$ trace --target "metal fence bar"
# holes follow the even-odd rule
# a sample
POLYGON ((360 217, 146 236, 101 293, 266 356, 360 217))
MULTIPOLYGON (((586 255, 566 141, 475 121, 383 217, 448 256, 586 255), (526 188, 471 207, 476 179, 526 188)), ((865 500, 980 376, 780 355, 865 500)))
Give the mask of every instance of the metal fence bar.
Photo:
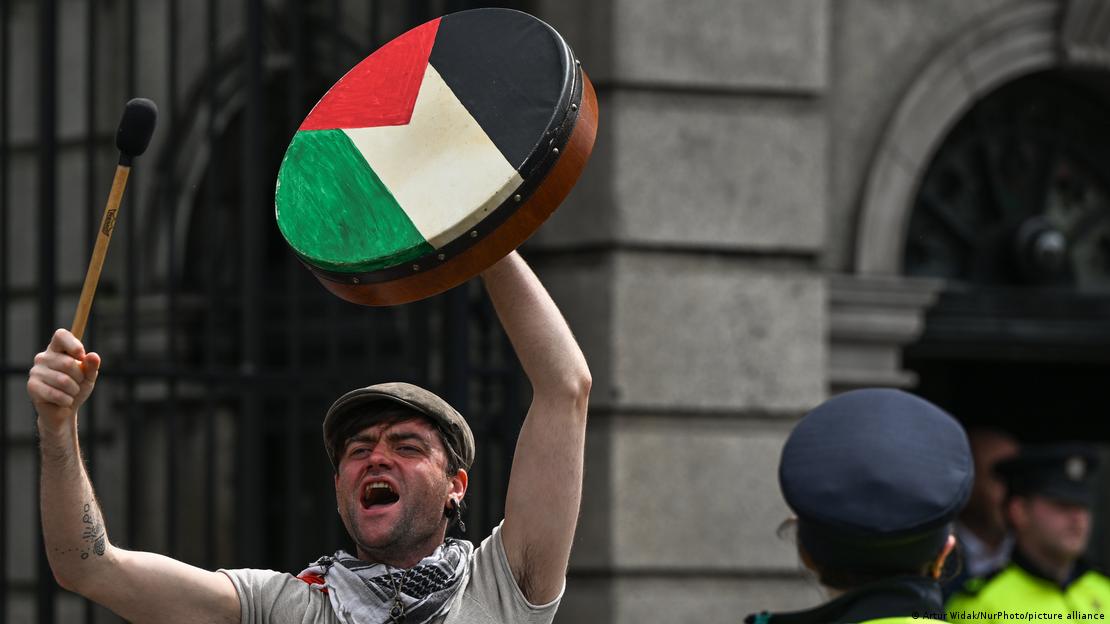
MULTIPOLYGON (((126 462, 127 547, 138 548, 138 542, 140 517, 138 501, 141 495, 140 475, 144 472, 139 464, 143 423, 139 417, 136 400, 136 380, 132 377, 126 377, 124 386, 126 434, 126 462)), ((124 359, 129 366, 137 361, 137 307, 138 265, 136 241, 136 218, 122 220, 121 226, 125 232, 124 319, 124 359)), ((124 37, 126 51, 125 90, 127 94, 135 94, 137 86, 137 19, 138 3, 134 0, 127 0, 126 7, 127 12, 124 37)), ((132 199, 133 193, 123 196, 124 214, 131 214, 136 204, 132 199)))
MULTIPOLYGON (((42 0, 39 5, 38 24, 39 45, 38 120, 38 250, 38 282, 41 286, 38 292, 38 335, 40 339, 50 336, 55 326, 55 317, 57 274, 54 239, 56 230, 56 123, 57 101, 56 84, 53 79, 57 71, 56 33, 57 29, 57 0, 42 0)), ((36 532, 38 560, 37 577, 37 605, 40 624, 52 624, 55 620, 55 585, 50 569, 41 532, 36 532)), ((36 492, 31 501, 35 509, 35 525, 40 525, 40 510, 36 492)), ((34 482, 37 483, 41 469, 36 457, 34 482)))
MULTIPOLYGON (((11 49, 9 36, 10 6, 8 0, 0 0, 0 363, 6 363, 8 356, 8 307, 4 302, 9 301, 8 269, 10 262, 9 227, 8 223, 10 186, 8 170, 9 164, 9 110, 8 105, 11 49)), ((7 624, 9 589, 7 571, 9 530, 7 521, 9 496, 7 488, 9 453, 7 376, 0 375, 0 455, 0 512, 0 624, 7 624)))
MULTIPOLYGON (((97 78, 95 57, 96 41, 95 15, 97 0, 87 0, 87 10, 90 19, 86 31, 86 45, 85 72, 88 79, 88 88, 85 94, 85 124, 87 134, 84 141, 85 161, 85 188, 86 202, 84 235, 86 256, 91 257, 97 232, 96 174, 97 168, 96 103, 94 86, 97 78)), ((83 408, 81 417, 85 427, 92 435, 84 440, 86 447, 83 452, 91 476, 96 462, 96 445, 89 443, 95 436, 95 407, 93 401, 89 401, 83 408)), ((90 310, 89 320, 83 341, 88 345, 93 345, 95 330, 94 313, 90 310)))
MULTIPOLYGON (((166 322, 168 349, 167 358, 173 367, 178 365, 177 332, 177 249, 175 228, 176 220, 176 150, 170 147, 163 174, 165 192, 158 204, 164 212, 167 241, 166 296, 167 301, 166 322)), ((166 446, 165 461, 166 470, 165 505, 166 514, 165 523, 167 554, 172 557, 178 553, 178 472, 179 410, 177 395, 177 376, 169 376, 167 380, 167 388, 165 442, 166 446)), ((178 98, 178 0, 169 0, 167 14, 167 97, 162 109, 166 135, 171 143, 176 136, 176 113, 178 98)))
MULTIPOLYGON (((246 0, 247 37, 244 75, 247 97, 243 113, 244 131, 241 152, 242 196, 240 220, 243 240, 243 254, 241 272, 241 366, 245 373, 257 372, 260 363, 259 316, 260 241, 253 213, 260 205, 258 160, 264 145, 262 127, 264 98, 262 85, 264 8, 262 0, 246 0)), ((239 531, 240 561, 258 560, 262 551, 259 508, 263 500, 259 493, 263 475, 260 469, 260 401, 254 386, 249 388, 242 400, 243 409, 237 434, 242 478, 237 498, 240 502, 239 531)))
MULTIPOLYGON (((331 0, 329 9, 330 29, 330 38, 329 55, 327 67, 329 77, 337 79, 344 72, 344 22, 340 0, 331 0)), ((334 367, 339 360, 339 336, 334 332, 329 332, 327 339, 327 362, 330 367, 334 367)), ((328 326, 334 327, 338 324, 340 316, 340 301, 334 297, 330 297, 326 304, 328 326)))
MULTIPOLYGON (((332 31, 332 41, 331 52, 332 56, 329 65, 329 70, 333 72, 339 72, 343 66, 342 59, 343 23, 341 0, 331 0, 330 8, 332 31)), ((340 75, 336 73, 336 78, 340 75)))
POLYGON ((446 336, 446 352, 445 365, 448 372, 445 381, 445 398, 462 414, 470 414, 469 393, 466 371, 468 367, 471 344, 469 323, 470 293, 471 284, 467 283, 449 291, 443 295, 446 299, 447 309, 445 316, 449 321, 446 336))
POLYGON ((380 40, 381 34, 380 24, 381 18, 381 3, 377 0, 369 0, 366 2, 367 10, 367 17, 369 40, 368 50, 376 50, 381 44, 380 40))
MULTIPOLYGON (((96 103, 97 66, 96 62, 97 36, 96 19, 98 8, 98 0, 88 0, 86 7, 87 14, 86 35, 85 72, 87 78, 87 87, 85 95, 85 124, 87 133, 85 143, 85 186, 86 204, 84 233, 86 242, 86 257, 91 257, 95 243, 97 218, 96 185, 97 158, 96 103)), ((97 416, 94 401, 90 400, 82 409, 82 419, 87 436, 83 438, 87 470, 91 481, 95 482, 97 459, 97 437, 96 432, 97 416)), ((94 314, 91 309, 84 340, 87 345, 95 345, 96 325, 94 314)), ((83 606, 83 616, 85 624, 93 624, 95 615, 94 603, 86 600, 83 606)))
MULTIPOLYGON (((287 500, 284 508, 290 510, 284 520, 283 567, 295 573, 297 566, 306 562, 299 559, 304 556, 300 547, 303 528, 301 502, 302 475, 304 471, 301 440, 304 432, 302 409, 302 394, 296 385, 292 385, 286 406, 285 421, 285 445, 287 454, 283 478, 287 500)), ((289 33, 289 61, 287 87, 286 114, 289 125, 293 130, 304 115, 304 78, 306 71, 303 31, 304 12, 300 0, 291 0, 285 3, 289 33)), ((286 370, 294 374, 302 368, 301 335, 302 331, 300 273, 304 269, 293 262, 285 262, 286 356, 286 370)))
MULTIPOLYGON (((206 67, 206 94, 208 113, 205 131, 206 142, 209 152, 209 163, 205 178, 203 205, 195 208, 207 211, 209 217, 213 217, 217 209, 216 204, 217 177, 221 167, 221 153, 217 148, 216 114, 218 105, 217 96, 218 73, 217 69, 218 37, 217 0, 207 0, 207 7, 205 31, 206 67)), ((216 470, 215 453, 216 437, 215 420, 216 416, 215 381, 205 381, 204 418, 205 461, 204 478, 207 501, 204 520, 205 549, 204 566, 210 569, 216 567, 216 470)), ((217 323, 217 310, 209 302, 203 325, 204 366, 207 370, 216 368, 217 323)), ((206 300, 212 303, 215 299, 216 283, 216 262, 209 260, 204 265, 202 279, 206 300)))
MULTIPOLYGON (((471 415, 469 396, 469 388, 467 371, 471 345, 470 338, 469 303, 471 284, 465 283, 443 295, 446 299, 446 307, 445 322, 447 326, 445 334, 446 348, 444 390, 445 394, 444 398, 463 415, 471 415)), ((470 532, 474 529, 472 522, 465 533, 464 537, 469 537, 470 532)), ((486 483, 481 483, 478 487, 485 487, 486 483)), ((486 465, 484 460, 480 465, 486 465)))

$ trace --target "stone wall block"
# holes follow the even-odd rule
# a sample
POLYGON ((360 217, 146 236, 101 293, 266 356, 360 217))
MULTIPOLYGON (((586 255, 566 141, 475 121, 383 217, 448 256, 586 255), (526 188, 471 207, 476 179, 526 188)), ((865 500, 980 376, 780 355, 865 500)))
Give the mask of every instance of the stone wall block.
POLYGON ((615 134, 614 130, 618 122, 617 113, 611 106, 613 98, 601 91, 598 95, 599 116, 597 136, 591 156, 574 188, 552 216, 542 226, 528 242, 530 248, 545 248, 578 249, 585 247, 595 247, 612 242, 616 236, 614 223, 616 216, 613 195, 615 134))
POLYGON ((826 135, 824 119, 819 108, 807 101, 772 101, 743 98, 647 93, 621 93, 613 98, 607 117, 615 127, 614 197, 619 212, 617 224, 620 240, 671 246, 687 246, 755 250, 817 251, 823 242, 826 183, 826 135))
POLYGON ((792 610, 818 604, 825 598, 815 582, 799 575, 794 577, 768 578, 706 577, 686 578, 628 577, 599 582, 595 579, 577 579, 572 576, 568 579, 567 591, 555 620, 559 624, 577 623, 636 624, 647 622, 741 622, 746 615, 764 610, 773 611, 792 610), (605 612, 609 619, 597 617, 605 612))
POLYGON ((593 81, 598 82, 607 82, 611 80, 613 67, 612 46, 614 40, 613 31, 614 25, 613 20, 614 10, 612 2, 599 2, 595 0, 537 0, 533 3, 534 13, 558 31, 572 48, 593 81))
POLYGON ((700 0, 696 2, 674 2, 667 0, 616 0, 613 19, 614 79, 623 82, 691 86, 718 89, 765 89, 799 92, 817 92, 824 88, 828 80, 829 2, 822 0, 781 0, 772 3, 761 0, 700 0))
POLYGON ((571 555, 570 568, 581 571, 611 571, 613 564, 614 534, 622 529, 615 525, 614 488, 617 484, 613 480, 614 454, 613 418, 609 415, 591 414, 587 430, 584 469, 583 495, 580 514, 571 555))
POLYGON ((612 394, 612 301, 613 259, 602 254, 555 255, 531 254, 525 249, 524 256, 528 259, 565 318, 585 356, 593 378, 590 403, 591 407, 603 405, 612 394))
POLYGON ((790 514, 778 490, 777 465, 791 422, 756 425, 732 420, 676 416, 666 418, 622 417, 613 425, 612 452, 612 565, 616 571, 666 571, 669 575, 683 570, 737 572, 796 570, 797 558, 795 547, 789 538, 779 539, 777 529, 790 514))
POLYGON ((653 409, 795 411, 807 409, 824 397, 826 352, 825 329, 825 287, 819 276, 793 271, 754 269, 746 262, 710 257, 693 257, 662 254, 628 253, 619 256, 614 291, 614 322, 613 380, 616 404, 653 409))

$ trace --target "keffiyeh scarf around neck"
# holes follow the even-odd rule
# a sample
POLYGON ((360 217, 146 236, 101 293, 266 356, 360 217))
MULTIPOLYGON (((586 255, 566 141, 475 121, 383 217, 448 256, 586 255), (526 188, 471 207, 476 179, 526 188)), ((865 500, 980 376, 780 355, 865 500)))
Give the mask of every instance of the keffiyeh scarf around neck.
POLYGON ((332 607, 339 620, 345 624, 384 624, 388 623, 423 624, 448 611, 453 597, 465 584, 470 572, 470 560, 474 546, 468 541, 450 538, 414 567, 406 570, 382 564, 359 560, 342 550, 331 556, 322 557, 297 576, 309 582, 312 577, 322 578, 332 607))

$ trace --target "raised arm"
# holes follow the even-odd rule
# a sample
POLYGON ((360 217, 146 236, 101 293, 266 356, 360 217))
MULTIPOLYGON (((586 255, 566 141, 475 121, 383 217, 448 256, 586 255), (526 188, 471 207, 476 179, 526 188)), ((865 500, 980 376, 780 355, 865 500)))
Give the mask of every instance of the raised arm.
POLYGON ((78 410, 93 391, 101 360, 96 353, 85 353, 84 347, 69 331, 58 329, 46 350, 37 355, 26 386, 36 411, 42 462, 40 493, 42 524, 47 555, 55 577, 61 586, 100 603, 126 619, 136 623, 235 623, 240 621, 239 599, 230 579, 220 573, 206 571, 160 555, 127 551, 113 546, 108 539, 102 513, 81 458, 78 441, 78 410))
POLYGON ((586 361, 562 315, 534 273, 515 251, 482 274, 499 318, 533 387, 533 400, 519 435, 509 481, 502 537, 510 566, 525 597, 534 604, 543 604, 555 598, 563 586, 581 499, 586 416, 591 377, 586 361))

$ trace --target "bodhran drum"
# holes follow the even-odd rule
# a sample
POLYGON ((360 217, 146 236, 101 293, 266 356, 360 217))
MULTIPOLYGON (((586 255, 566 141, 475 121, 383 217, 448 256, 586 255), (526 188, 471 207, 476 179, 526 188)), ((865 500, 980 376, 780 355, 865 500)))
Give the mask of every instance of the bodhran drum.
POLYGON ((412 29, 371 54, 340 79, 313 108, 290 143, 279 171, 275 200, 278 228, 300 259, 329 290, 345 300, 366 305, 394 305, 435 295, 472 278, 515 249, 543 223, 574 185, 591 152, 596 135, 597 105, 593 87, 567 43, 553 28, 526 13, 505 9, 476 9, 447 15, 412 29))

